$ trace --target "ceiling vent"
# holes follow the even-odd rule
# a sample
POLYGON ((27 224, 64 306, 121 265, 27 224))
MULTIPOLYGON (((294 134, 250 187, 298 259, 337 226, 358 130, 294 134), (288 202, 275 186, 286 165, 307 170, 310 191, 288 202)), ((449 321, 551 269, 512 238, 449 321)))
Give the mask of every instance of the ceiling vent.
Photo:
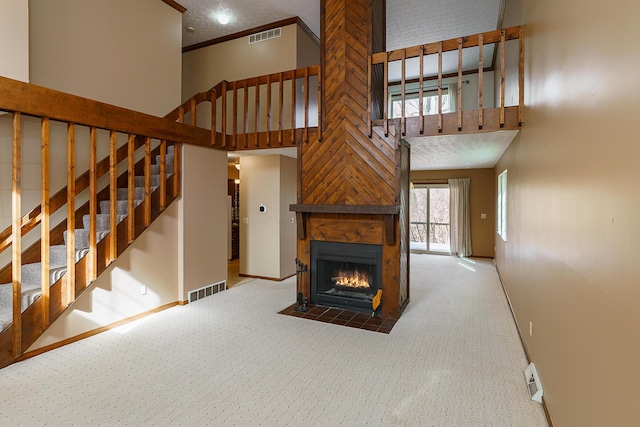
POLYGON ((249 36, 249 44, 252 44, 268 40, 275 38, 281 37, 281 27, 273 29, 254 34, 249 36))

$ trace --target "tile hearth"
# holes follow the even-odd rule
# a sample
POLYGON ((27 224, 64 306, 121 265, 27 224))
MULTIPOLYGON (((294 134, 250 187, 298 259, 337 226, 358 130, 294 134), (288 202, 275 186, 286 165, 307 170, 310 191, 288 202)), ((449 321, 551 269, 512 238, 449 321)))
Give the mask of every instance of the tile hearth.
POLYGON ((299 312, 295 310, 299 304, 294 304, 278 312, 281 314, 333 324, 389 334, 398 319, 383 318, 376 316, 373 317, 369 314, 345 309, 328 307, 311 304, 307 304, 307 312, 299 312))

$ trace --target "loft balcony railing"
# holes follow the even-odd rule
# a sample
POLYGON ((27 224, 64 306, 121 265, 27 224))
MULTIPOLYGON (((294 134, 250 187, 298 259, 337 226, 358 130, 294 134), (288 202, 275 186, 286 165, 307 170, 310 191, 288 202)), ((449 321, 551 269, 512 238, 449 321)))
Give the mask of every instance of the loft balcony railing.
MULTIPOLYGON (((400 119, 403 137, 482 132, 504 129, 516 129, 523 124, 524 90, 524 43, 522 26, 508 28, 386 52, 369 55, 367 106, 369 132, 375 126, 382 126, 387 135, 391 119, 400 119), (408 111, 408 100, 416 104, 413 112, 408 111), (426 104, 436 105, 431 111, 425 108, 426 104), (507 99, 507 89, 511 97, 507 99)), ((319 65, 230 82, 223 81, 207 91, 197 94, 170 113, 167 117, 212 130, 210 147, 228 150, 240 150, 285 147, 294 147, 300 142, 308 142, 310 132, 317 132, 318 140, 322 140, 323 113, 321 100, 322 80, 319 65)))
POLYGON ((387 135, 390 119, 401 119, 402 135, 406 137, 479 132, 503 129, 515 129, 523 123, 524 89, 524 78, 523 29, 521 25, 504 29, 376 54, 369 56, 368 79, 368 112, 370 134, 373 126, 383 126, 387 135), (507 83, 518 102, 508 107, 505 97, 507 83), (435 110, 425 114, 426 100, 435 101, 435 110), (411 99, 418 104, 411 115, 407 110, 407 102, 411 99), (444 109, 445 101, 456 105, 455 111, 447 113, 444 109), (497 90, 488 95, 486 87, 493 87, 493 81, 498 82, 497 90), (490 72, 500 74, 489 82, 485 75, 490 72), (497 101, 491 104, 486 101, 496 92, 497 101), (471 99, 472 108, 464 107, 469 104, 467 99, 471 99), (464 87, 473 80, 473 92, 470 86, 464 87), (452 83, 445 86, 444 79, 452 83), (493 68, 498 63, 499 71, 493 68))
POLYGON ((310 133, 317 132, 320 140, 322 130, 318 125, 322 112, 319 104, 321 83, 319 65, 230 82, 222 81, 208 91, 197 94, 167 115, 169 119, 190 123, 195 126, 211 129, 210 147, 233 151, 269 148, 294 147, 300 142, 308 142, 310 133))

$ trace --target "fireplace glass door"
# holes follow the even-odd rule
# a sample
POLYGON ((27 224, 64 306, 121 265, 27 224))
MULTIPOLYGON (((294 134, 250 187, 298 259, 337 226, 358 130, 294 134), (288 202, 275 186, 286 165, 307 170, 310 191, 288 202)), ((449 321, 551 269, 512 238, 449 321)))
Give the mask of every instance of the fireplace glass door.
POLYGON ((374 245, 312 241, 312 251, 311 302, 316 304, 367 311, 371 310, 372 300, 380 286, 381 274, 381 247, 374 245))

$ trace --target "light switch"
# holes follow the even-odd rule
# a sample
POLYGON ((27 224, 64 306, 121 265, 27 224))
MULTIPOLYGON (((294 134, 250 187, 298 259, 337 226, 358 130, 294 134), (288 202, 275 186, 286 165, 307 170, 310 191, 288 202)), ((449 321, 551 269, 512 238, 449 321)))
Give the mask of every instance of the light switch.
POLYGON ((243 224, 247 224, 249 223, 249 219, 247 218, 243 218, 243 224))
POLYGON ((486 219, 486 214, 484 213, 481 214, 481 219, 486 219))

